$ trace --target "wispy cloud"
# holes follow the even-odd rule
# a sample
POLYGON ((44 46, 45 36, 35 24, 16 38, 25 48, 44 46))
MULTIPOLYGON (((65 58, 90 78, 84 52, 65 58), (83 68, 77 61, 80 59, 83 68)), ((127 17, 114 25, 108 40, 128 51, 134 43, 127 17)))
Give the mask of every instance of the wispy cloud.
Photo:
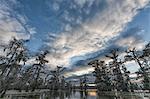
POLYGON ((5 1, 7 0, 1 0, 0 7, 0 38, 1 42, 6 43, 13 37, 24 39, 29 39, 31 35, 31 34, 35 33, 35 32, 34 28, 30 27, 27 23, 27 19, 26 16, 22 15, 21 15, 14 10, 16 6, 17 7, 20 6, 19 2, 16 1, 18 0, 11 0, 5 1))

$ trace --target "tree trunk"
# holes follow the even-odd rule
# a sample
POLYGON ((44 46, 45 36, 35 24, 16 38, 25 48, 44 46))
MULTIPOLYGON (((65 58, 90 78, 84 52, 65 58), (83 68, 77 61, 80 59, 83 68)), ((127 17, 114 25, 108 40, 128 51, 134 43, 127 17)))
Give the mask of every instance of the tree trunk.
POLYGON ((3 98, 6 92, 6 89, 5 89, 1 91, 0 94, 0 98, 3 98))

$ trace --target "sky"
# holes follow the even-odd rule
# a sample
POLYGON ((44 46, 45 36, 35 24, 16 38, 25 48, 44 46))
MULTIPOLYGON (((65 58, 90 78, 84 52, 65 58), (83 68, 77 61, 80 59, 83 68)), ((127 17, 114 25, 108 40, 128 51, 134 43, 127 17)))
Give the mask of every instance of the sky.
MULTIPOLYGON (((8 43, 13 36, 19 39, 27 39, 30 41, 26 44, 31 53, 34 53, 45 50, 49 50, 50 54, 48 54, 46 58, 49 60, 49 64, 48 64, 50 68, 55 68, 57 65, 66 67, 68 70, 65 75, 67 76, 78 75, 89 73, 94 69, 87 66, 88 62, 93 59, 100 58, 106 54, 109 49, 115 48, 119 48, 124 49, 130 47, 135 47, 140 50, 149 41, 150 35, 150 0, 0 0, 0 43, 3 44, 8 43)), ((134 67, 133 68, 133 63, 130 63, 129 69, 132 71, 138 70, 134 67)))

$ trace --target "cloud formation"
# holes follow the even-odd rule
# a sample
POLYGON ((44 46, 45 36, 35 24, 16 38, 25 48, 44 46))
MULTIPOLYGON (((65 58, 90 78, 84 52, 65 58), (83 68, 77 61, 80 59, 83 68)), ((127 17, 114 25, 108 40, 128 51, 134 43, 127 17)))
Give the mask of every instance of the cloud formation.
MULTIPOLYGON (((120 34, 128 23, 131 22, 134 17, 138 12, 138 9, 142 9, 144 7, 148 4, 149 0, 105 0, 105 4, 106 6, 102 9, 96 12, 96 13, 93 17, 89 18, 76 27, 73 28, 69 31, 63 32, 58 36, 56 38, 53 44, 50 44, 51 48, 51 52, 49 56, 47 57, 49 60, 51 65, 62 65, 68 67, 72 66, 71 62, 73 57, 78 56, 83 56, 89 53, 93 53, 104 49, 109 46, 108 42, 112 39, 122 34, 120 34)), ((81 0, 79 3, 79 0, 75 0, 75 4, 76 3, 82 7, 80 8, 84 8, 84 5, 87 5, 89 0, 81 0)), ((132 38, 128 38, 128 40, 132 40, 137 38, 131 37, 132 38)), ((78 15, 79 16, 81 20, 83 16, 78 15)), ((124 40, 123 39, 122 44, 126 44, 123 42, 127 40, 124 40)), ((95 2, 99 0, 91 0, 95 2)), ((67 14, 71 13, 68 10, 67 14)), ((98 2, 102 4, 101 0, 98 2)), ((72 19, 72 17, 71 17, 67 19, 72 19)))
POLYGON ((127 47, 134 48, 134 47, 138 50, 144 49, 142 48, 145 46, 146 42, 143 41, 144 32, 145 32, 142 28, 138 27, 133 27, 135 28, 131 28, 126 31, 125 31, 116 39, 115 44, 121 47, 129 48, 127 47))
POLYGON ((34 28, 30 27, 27 23, 27 19, 26 16, 21 15, 14 10, 14 7, 18 7, 16 6, 19 5, 19 1, 18 3, 17 0, 11 0, 5 1, 7 0, 1 0, 0 7, 0 41, 4 43, 6 43, 13 37, 15 37, 21 39, 29 39, 31 35, 31 34, 35 33, 34 28))

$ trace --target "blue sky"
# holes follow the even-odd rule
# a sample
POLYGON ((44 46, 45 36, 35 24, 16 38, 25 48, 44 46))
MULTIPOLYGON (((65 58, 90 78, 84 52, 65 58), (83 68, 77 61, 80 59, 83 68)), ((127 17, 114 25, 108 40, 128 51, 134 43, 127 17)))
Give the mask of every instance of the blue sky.
MULTIPOLYGON (((51 69, 59 65, 66 67, 71 70, 67 75, 71 75, 87 73, 92 71, 92 68, 87 68, 86 63, 90 60, 101 57, 106 54, 107 50, 117 47, 121 48, 134 47, 141 49, 144 44, 149 41, 150 35, 150 0, 0 0, 0 39, 1 43, 7 43, 11 38, 13 36, 24 39, 29 39, 30 41, 27 45, 30 50, 30 52, 34 53, 46 49, 50 51, 50 53, 47 57, 51 69)), ((133 68, 129 68, 133 71, 133 68)))

